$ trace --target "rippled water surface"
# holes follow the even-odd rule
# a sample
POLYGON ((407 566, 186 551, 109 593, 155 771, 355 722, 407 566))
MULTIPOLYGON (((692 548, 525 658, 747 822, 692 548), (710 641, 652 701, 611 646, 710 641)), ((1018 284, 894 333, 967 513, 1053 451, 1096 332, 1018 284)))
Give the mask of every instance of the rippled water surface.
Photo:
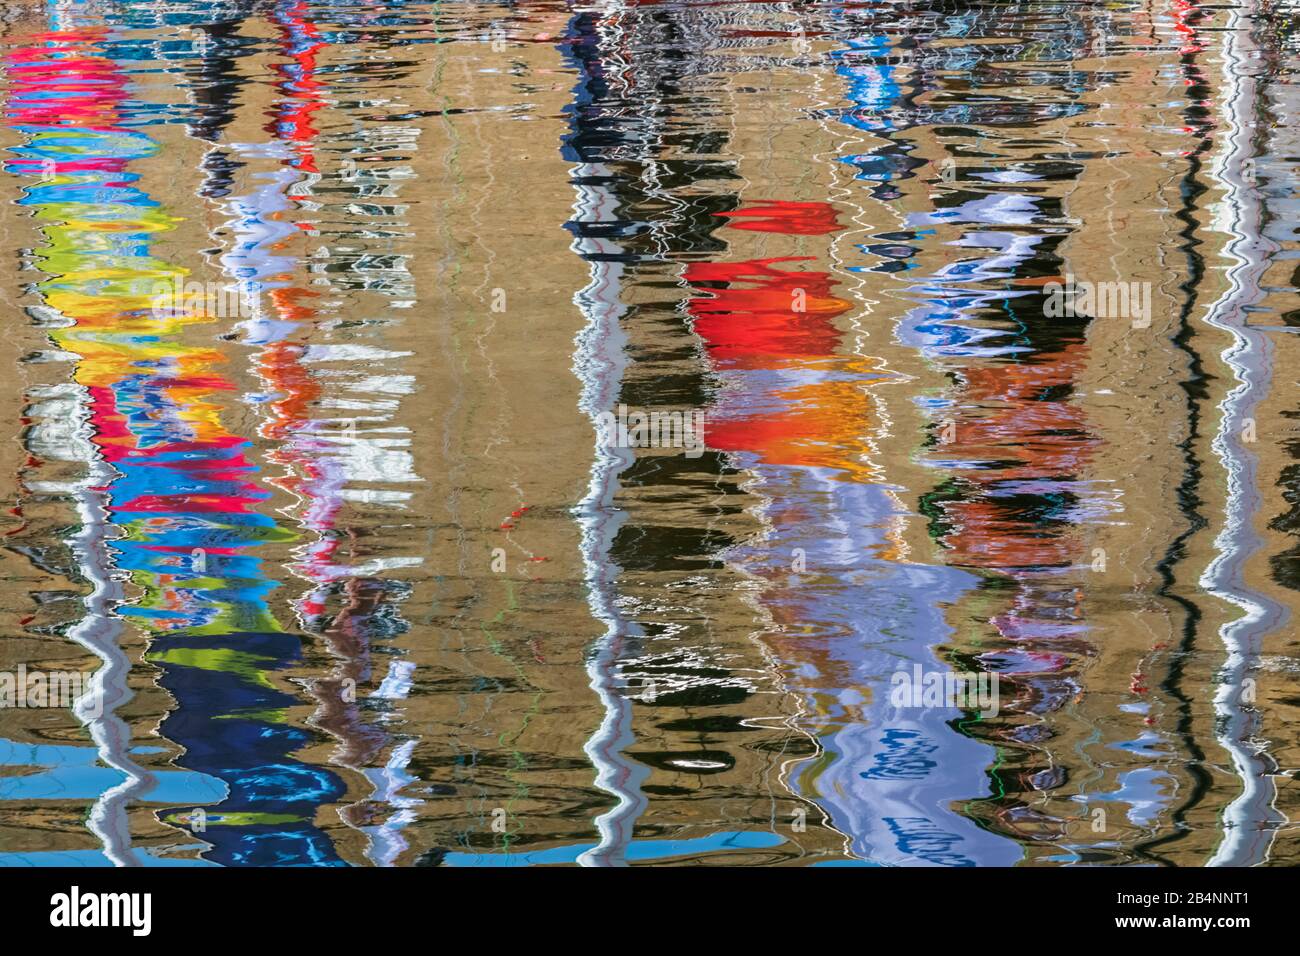
POLYGON ((1186 865, 1299 863, 1300 609, 1300 144, 1296 7, 1282 1, 1065 3, 403 2, 399 0, 11 0, 0 7, 1 382, 8 439, 0 447, 0 779, 0 865, 1186 865), (681 426, 657 447, 628 431, 648 413, 681 426), (74 694, 32 694, 32 673, 83 680, 74 694), (929 696, 961 674, 993 699, 929 696))

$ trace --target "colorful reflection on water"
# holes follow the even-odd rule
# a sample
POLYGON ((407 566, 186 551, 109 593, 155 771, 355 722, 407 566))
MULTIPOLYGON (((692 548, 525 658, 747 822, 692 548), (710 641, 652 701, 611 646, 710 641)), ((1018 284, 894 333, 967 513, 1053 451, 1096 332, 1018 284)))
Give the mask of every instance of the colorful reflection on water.
POLYGON ((0 709, 0 865, 990 865, 1295 863, 1296 650, 1295 401, 1283 371, 1297 337, 1295 36, 1265 0, 1247 9, 1188 5, 523 3, 27 0, 0 17, 9 378, 0 656, 7 671, 84 676, 75 696, 0 709), (701 443, 625 441, 603 424, 615 413, 702 423, 701 443), (1074 282, 1131 292, 1062 312, 1058 290, 1074 282), (993 701, 922 693, 959 675, 997 691, 993 701))

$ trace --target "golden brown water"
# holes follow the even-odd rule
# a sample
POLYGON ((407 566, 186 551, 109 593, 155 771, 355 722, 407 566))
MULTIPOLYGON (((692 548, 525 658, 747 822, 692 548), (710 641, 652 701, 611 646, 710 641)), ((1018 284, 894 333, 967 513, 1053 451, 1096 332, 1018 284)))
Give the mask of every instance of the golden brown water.
POLYGON ((1292 614, 1300 586, 1296 192, 1299 180, 1294 9, 1279 5, 991 3, 969 4, 172 2, 164 4, 14 2, 0 10, 6 379, 0 656, 16 695, 0 711, 0 864, 465 865, 623 864, 840 865, 1294 864, 1300 653, 1292 614), (31 694, 32 673, 70 679, 74 693, 31 694), (927 693, 960 673, 985 697, 927 693), (658 448, 635 425, 650 412, 661 416, 658 448))

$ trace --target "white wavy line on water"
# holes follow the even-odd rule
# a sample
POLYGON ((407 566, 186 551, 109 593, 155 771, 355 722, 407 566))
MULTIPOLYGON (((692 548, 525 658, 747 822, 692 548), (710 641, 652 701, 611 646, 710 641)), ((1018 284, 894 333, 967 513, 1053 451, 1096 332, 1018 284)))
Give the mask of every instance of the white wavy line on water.
MULTIPOLYGON (((596 439, 587 493, 573 510, 581 531, 581 550, 588 604, 593 618, 604 624, 607 631, 598 639, 585 667, 590 685, 604 710, 603 721, 583 746, 597 773, 595 786, 618 799, 617 805, 594 820, 600 839, 598 845, 577 857, 581 866, 625 865, 634 824, 648 802, 639 787, 649 770, 622 755, 622 748, 633 740, 631 700, 619 692, 616 664, 622 649, 622 637, 627 623, 617 608, 615 588, 619 568, 608 555, 625 515, 613 504, 621 472, 633 461, 630 450, 610 448, 599 415, 615 405, 628 361, 625 349, 627 337, 619 322, 627 308, 619 300, 622 266, 619 262, 590 259, 591 282, 572 298, 588 322, 577 336, 573 370, 582 385, 579 407, 591 419, 596 439)), ((587 184, 598 178, 609 178, 610 172, 601 165, 581 163, 572 170, 578 196, 574 206, 576 222, 599 222, 617 217, 617 201, 608 188, 587 184)), ((606 240, 577 237, 570 247, 580 255, 618 252, 618 246, 606 240)))
POLYGON ((1242 610, 1244 615, 1221 626, 1220 635, 1227 652, 1214 699, 1218 743, 1228 752, 1243 790, 1223 811, 1223 838, 1207 865, 1253 865, 1267 860, 1277 823, 1285 819, 1273 806, 1275 787, 1257 750, 1247 742, 1252 720, 1242 688, 1257 659, 1263 635, 1281 626, 1289 615, 1285 609, 1262 593, 1252 591, 1244 581, 1244 565, 1263 543, 1251 523, 1261 507, 1256 457, 1244 448, 1244 425, 1271 384, 1272 347, 1266 333, 1248 326, 1246 308, 1262 296, 1259 283, 1268 261, 1263 254, 1271 243, 1261 237, 1258 197, 1243 179, 1243 165, 1250 152, 1256 83, 1243 69, 1252 46, 1248 31, 1254 4, 1230 11, 1223 36, 1222 73, 1225 89, 1222 108, 1226 145, 1211 172, 1226 188, 1218 226, 1232 234, 1224 253, 1234 261, 1227 274, 1229 286, 1210 308, 1205 322, 1232 335, 1233 342, 1220 353, 1238 381, 1219 404, 1222 415, 1212 446, 1227 472, 1224 524, 1215 541, 1216 555, 1200 577, 1201 587, 1242 610))
POLYGON ((127 808, 131 800, 145 795, 156 786, 156 776, 128 758, 133 732, 115 711, 134 697, 126 684, 132 665, 116 641, 124 623, 112 614, 112 608, 126 601, 122 583, 113 575, 107 536, 105 494, 91 489, 108 486, 119 474, 100 458, 88 463, 88 474, 76 493, 76 507, 83 523, 80 531, 71 542, 82 573, 94 589, 84 599, 85 615, 68 633, 68 638, 97 656, 103 664, 90 679, 86 692, 73 703, 73 713, 86 727, 96 747, 101 762, 125 775, 127 779, 99 794, 89 813, 86 827, 100 840, 106 857, 116 866, 141 866, 133 847, 127 808))

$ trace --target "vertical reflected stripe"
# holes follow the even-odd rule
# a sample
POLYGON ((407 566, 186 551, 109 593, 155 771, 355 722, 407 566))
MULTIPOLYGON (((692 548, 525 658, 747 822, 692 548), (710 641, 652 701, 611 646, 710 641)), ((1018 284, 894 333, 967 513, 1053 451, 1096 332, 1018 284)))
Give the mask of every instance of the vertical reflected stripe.
POLYGON ((1245 582, 1245 564, 1263 543, 1253 527, 1261 508, 1257 457, 1244 446, 1243 434, 1258 402, 1270 390, 1273 349, 1266 332, 1250 327, 1248 307, 1264 297, 1259 283, 1267 266, 1258 195, 1244 177, 1245 162, 1251 155, 1256 102, 1256 82, 1247 65, 1253 45, 1248 31, 1252 13, 1233 8, 1229 11, 1222 49, 1224 148, 1214 172, 1227 191, 1218 226, 1233 236, 1224 252, 1234 262, 1227 272, 1229 286, 1210 309, 1205 322, 1230 334, 1233 341, 1220 354, 1238 382, 1219 404, 1221 419, 1212 446, 1228 473, 1223 526, 1215 541, 1217 553, 1201 576, 1201 587, 1241 609, 1243 615, 1223 625, 1219 634, 1228 653, 1215 691, 1216 738, 1229 754, 1243 790, 1223 811, 1223 838, 1208 864, 1219 866, 1253 865, 1265 861, 1283 815, 1274 807, 1275 785, 1269 774, 1273 763, 1253 742, 1252 695, 1246 693, 1246 681, 1257 664, 1263 637, 1281 627, 1290 616, 1285 608, 1245 582))

